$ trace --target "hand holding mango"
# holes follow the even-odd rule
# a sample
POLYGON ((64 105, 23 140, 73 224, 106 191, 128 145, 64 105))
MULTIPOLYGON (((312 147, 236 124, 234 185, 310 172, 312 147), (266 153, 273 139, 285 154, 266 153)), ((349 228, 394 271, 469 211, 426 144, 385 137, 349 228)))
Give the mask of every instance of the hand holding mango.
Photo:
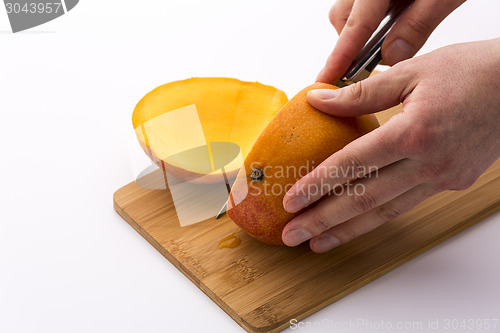
MULTIPOLYGON (((383 57, 386 63, 395 66, 385 72, 348 87, 334 91, 318 90, 309 93, 308 100, 317 109, 335 116, 356 116, 376 112, 403 102, 403 111, 376 130, 354 141, 325 160, 321 166, 325 168, 340 168, 353 163, 358 167, 374 166, 378 168, 378 177, 353 179, 348 177, 326 178, 312 172, 296 183, 284 197, 284 206, 290 213, 316 203, 286 225, 282 234, 284 243, 293 246, 308 240, 312 251, 324 252, 363 234, 407 211, 425 199, 441 191, 467 189, 500 155, 500 39, 448 46, 423 56, 400 62, 414 55, 440 21, 464 1, 417 1, 399 20, 389 34, 383 46, 383 57), (320 183, 341 184, 347 181, 364 185, 364 195, 324 196, 325 192, 302 195, 299 189, 320 183)), ((340 36, 338 42, 317 80, 331 82, 339 78, 382 18, 389 0, 365 1, 340 0, 332 9, 330 17, 340 36)))
MULTIPOLYGON (((312 86, 307 88, 287 104, 263 132, 245 161, 245 170, 241 170, 232 193, 232 200, 242 198, 241 189, 248 187, 249 191, 244 200, 231 207, 227 214, 242 228, 257 239, 274 244, 283 243, 292 247, 308 240, 312 251, 324 252, 361 235, 402 214, 430 196, 445 190, 460 190, 468 188, 500 155, 500 39, 449 46, 426 55, 402 62, 415 54, 436 26, 464 1, 417 1, 398 21, 387 37, 383 46, 384 63, 395 66, 385 72, 348 87, 336 90, 331 87, 312 86), (322 163, 313 165, 314 169, 287 189, 286 195, 266 195, 255 183, 268 181, 273 186, 276 182, 255 168, 255 162, 276 165, 285 164, 299 169, 311 161, 322 163), (320 132, 331 133, 320 138, 294 145, 292 152, 286 149, 286 139, 293 131, 283 133, 281 124, 301 123, 301 133, 320 132), (374 127, 372 120, 355 118, 389 108, 403 102, 403 111, 378 128, 374 127), (318 119, 318 123, 309 127, 304 121, 318 110, 336 117, 327 120, 318 119), (341 122, 337 117, 346 117, 345 122, 353 121, 350 126, 340 128, 332 123, 341 122), (362 187, 362 191, 335 191, 348 185, 362 187), (316 129, 322 121, 331 124, 329 128, 316 129), (306 92, 310 105, 299 101, 306 92), (277 203, 283 197, 282 206, 277 203)), ((340 0, 332 9, 330 17, 340 36, 335 48, 318 77, 319 81, 334 82, 343 74, 384 16, 390 0, 340 0)), ((281 181, 285 186, 294 181, 293 175, 281 181)))

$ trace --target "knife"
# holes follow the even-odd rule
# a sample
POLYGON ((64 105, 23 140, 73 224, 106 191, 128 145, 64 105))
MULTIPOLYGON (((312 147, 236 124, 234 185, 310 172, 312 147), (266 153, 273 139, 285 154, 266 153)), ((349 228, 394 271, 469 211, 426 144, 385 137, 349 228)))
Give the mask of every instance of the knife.
MULTIPOLYGON (((374 69, 382 60, 382 53, 381 51, 382 45, 387 35, 400 16, 413 4, 414 0, 393 0, 390 4, 385 16, 376 30, 353 61, 349 68, 343 76, 332 84, 340 88, 350 85, 365 79, 372 73, 374 69)), ((227 206, 227 200, 218 213, 215 218, 218 219, 222 214, 226 212, 227 206)))
POLYGON ((341 88, 365 79, 369 76, 382 59, 381 48, 385 38, 400 16, 413 4, 414 0, 392 0, 384 18, 377 29, 372 35, 363 48, 353 61, 351 65, 344 76, 332 84, 341 88))

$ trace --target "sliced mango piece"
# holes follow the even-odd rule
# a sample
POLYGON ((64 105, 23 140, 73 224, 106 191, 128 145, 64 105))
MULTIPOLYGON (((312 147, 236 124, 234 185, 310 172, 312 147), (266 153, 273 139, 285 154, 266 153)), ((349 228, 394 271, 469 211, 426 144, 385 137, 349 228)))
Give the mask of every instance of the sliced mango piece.
POLYGON ((288 100, 283 92, 273 87, 254 82, 245 82, 230 78, 192 78, 165 84, 153 90, 144 96, 135 107, 132 118, 137 137, 141 146, 152 160, 159 166, 166 169, 181 180, 191 181, 201 178, 204 182, 221 179, 219 174, 224 173, 229 177, 234 177, 258 136, 275 114, 288 100), (206 177, 212 174, 216 177, 206 177))

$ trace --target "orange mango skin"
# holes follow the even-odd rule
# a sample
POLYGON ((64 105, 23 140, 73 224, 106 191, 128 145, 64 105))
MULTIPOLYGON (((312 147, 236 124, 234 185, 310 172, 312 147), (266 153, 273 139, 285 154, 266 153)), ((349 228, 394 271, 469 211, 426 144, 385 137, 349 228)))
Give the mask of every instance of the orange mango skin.
POLYGON ((282 204, 285 193, 299 179, 312 170, 331 155, 352 141, 378 127, 378 121, 374 115, 367 115, 356 117, 335 117, 319 111, 310 105, 307 100, 307 91, 315 89, 338 89, 335 86, 323 83, 315 83, 302 90, 285 105, 274 117, 260 135, 244 161, 244 168, 240 169, 229 197, 227 215, 243 230, 251 236, 262 242, 275 245, 284 245, 282 238, 282 230, 288 222, 300 213, 287 213, 282 204), (250 179, 250 174, 256 166, 265 172, 262 182, 256 182, 250 179))

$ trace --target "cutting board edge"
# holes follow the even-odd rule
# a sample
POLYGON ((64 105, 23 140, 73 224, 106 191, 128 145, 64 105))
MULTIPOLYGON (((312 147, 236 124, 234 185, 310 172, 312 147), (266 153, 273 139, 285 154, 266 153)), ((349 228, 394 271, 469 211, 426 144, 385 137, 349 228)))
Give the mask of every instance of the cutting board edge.
POLYGON ((222 300, 197 278, 193 275, 189 274, 189 270, 179 261, 164 248, 151 236, 137 223, 132 219, 120 205, 117 198, 120 191, 134 183, 132 182, 115 191, 113 195, 113 206, 118 215, 134 229, 175 267, 213 301, 229 316, 241 327, 248 332, 278 332, 281 330, 275 330, 271 331, 267 330, 262 330, 252 325, 245 320, 222 300))
MULTIPOLYGON (((272 333, 279 332, 289 326, 289 320, 284 322, 261 327, 255 326, 250 323, 241 315, 231 308, 220 298, 214 293, 200 280, 193 275, 189 274, 189 270, 179 261, 164 248, 137 223, 133 220, 121 206, 118 197, 120 191, 134 183, 130 183, 119 189, 113 195, 113 204, 115 211, 147 241, 178 269, 204 293, 213 301, 241 327, 249 332, 265 332, 272 333)), ((301 314, 289 319, 296 319, 300 321, 328 305, 333 303, 382 276, 397 267, 406 263, 421 254, 482 220, 486 217, 500 210, 500 204, 496 203, 485 208, 451 231, 443 234, 431 241, 426 245, 418 250, 410 253, 403 253, 399 255, 398 259, 388 263, 376 273, 372 275, 367 274, 352 282, 341 292, 335 297, 321 302, 305 311, 301 314)))
MULTIPOLYGON (((416 251, 400 254, 397 260, 388 263, 376 273, 372 275, 367 274, 354 281, 343 290, 334 298, 322 302, 305 311, 300 315, 292 318, 300 321, 309 316, 355 291, 384 275, 396 268, 406 263, 434 247, 451 238, 470 227, 478 223, 489 216, 500 210, 500 204, 496 204, 492 205, 479 212, 464 223, 451 231, 452 232, 444 233, 425 246, 416 251)), ((266 331, 258 330, 250 332, 264 332, 275 333, 289 327, 289 322, 284 322, 274 329, 266 331)))

